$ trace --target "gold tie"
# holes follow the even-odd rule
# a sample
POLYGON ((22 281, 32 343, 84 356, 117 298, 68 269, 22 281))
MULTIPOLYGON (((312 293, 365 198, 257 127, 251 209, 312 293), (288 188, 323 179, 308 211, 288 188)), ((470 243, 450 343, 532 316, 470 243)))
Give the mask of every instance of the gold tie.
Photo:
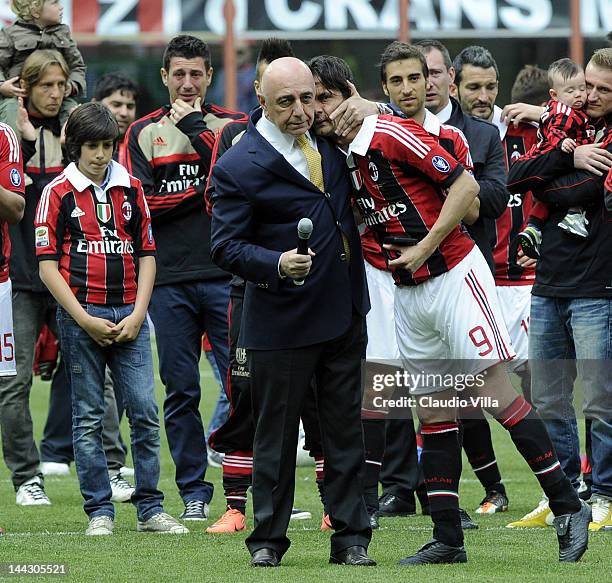
MULTIPOLYGON (((320 191, 325 192, 324 182, 322 168, 322 158, 319 152, 310 145, 305 133, 295 138, 298 146, 304 154, 308 167, 310 176, 310 180, 320 191)), ((350 262, 350 244, 344 232, 340 229, 345 256, 342 260, 350 262)))
POLYGON ((322 159, 320 153, 310 145, 306 134, 301 135, 296 137, 296 143, 304 155, 308 166, 310 176, 310 180, 316 187, 322 191, 325 190, 322 167, 322 159))

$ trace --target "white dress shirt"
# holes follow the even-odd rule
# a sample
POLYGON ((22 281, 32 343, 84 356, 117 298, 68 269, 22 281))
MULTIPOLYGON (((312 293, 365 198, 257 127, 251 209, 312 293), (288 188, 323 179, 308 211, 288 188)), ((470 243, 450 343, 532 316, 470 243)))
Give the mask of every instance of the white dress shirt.
POLYGON ((445 123, 450 119, 452 112, 452 103, 450 99, 449 100, 446 106, 436 114, 436 116, 440 122, 444 124, 445 123))
MULTIPOLYGON (((279 128, 266 118, 265 112, 255 126, 257 130, 263 138, 271 144, 287 161, 294 168, 308 180, 310 181, 310 174, 307 162, 303 152, 297 144, 294 136, 290 134, 281 132, 279 128)), ((311 146, 318 151, 316 140, 312 139, 308 132, 306 135, 311 146)))

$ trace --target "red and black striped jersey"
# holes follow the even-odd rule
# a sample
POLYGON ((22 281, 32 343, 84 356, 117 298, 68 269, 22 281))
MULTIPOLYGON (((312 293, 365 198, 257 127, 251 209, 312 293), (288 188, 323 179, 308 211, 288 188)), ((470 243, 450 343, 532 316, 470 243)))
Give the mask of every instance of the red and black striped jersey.
POLYGON ((54 260, 59 262, 59 270, 80 303, 115 305, 135 303, 137 287, 137 261, 139 257, 155 254, 155 243, 153 237, 149 210, 139 180, 129 175, 122 165, 112 162, 109 178, 105 190, 97 189, 72 163, 45 188, 38 205, 35 220, 35 244, 38 260, 54 260))
POLYGON ((151 211, 157 244, 157 285, 223 277, 227 275, 210 260, 210 220, 204 209, 204 193, 209 172, 216 133, 227 123, 235 119, 248 120, 245 114, 231 111, 211 104, 203 104, 201 113, 193 111, 175 125, 168 116, 170 106, 166 105, 133 123, 127 131, 124 141, 126 145, 126 166, 129 172, 141 180, 143 189, 151 211))
MULTIPOLYGON (((356 197, 356 202, 366 224, 374 233, 380 245, 388 235, 413 237, 419 241, 424 238, 437 220, 445 200, 446 189, 462 174, 464 167, 440 145, 436 139, 414 120, 384 115, 365 118, 361 129, 349 148, 349 168, 353 157, 354 165, 352 172, 354 184, 360 187, 356 197)), ((475 244, 458 224, 442 242, 438 248, 414 274, 400 268, 392 273, 398 285, 416 285, 448 271, 463 259, 475 244)))
MULTIPOLYGON (((517 236, 528 219, 533 203, 533 194, 529 191, 525 193, 510 193, 506 209, 495 221, 495 243, 493 253, 495 268, 495 279, 497 285, 531 285, 535 278, 535 268, 522 268, 515 262, 518 249, 515 243, 517 236)), ((512 124, 506 127, 502 140, 504 150, 507 172, 512 164, 532 148, 537 142, 537 126, 527 123, 519 123, 517 127, 512 124)))
MULTIPOLYGON (((17 136, 10 126, 0 122, 0 185, 7 190, 24 195, 25 189, 23 170, 23 165, 20 146, 17 136)), ((9 277, 9 260, 11 248, 8 225, 5 221, 0 220, 0 283, 6 282, 9 277)))
MULTIPOLYGON (((463 133, 455 127, 442 124, 435 115, 426 110, 425 118, 422 127, 437 140, 440 145, 454 158, 461 163, 465 169, 471 173, 473 172, 473 165, 467 141, 463 133)), ((387 252, 382 248, 371 228, 365 227, 361 234, 362 251, 364 255, 364 259, 377 269, 384 270, 388 269, 388 259, 387 252)))
POLYGON ((540 119, 538 134, 538 142, 530 156, 536 153, 543 153, 552 149, 560 149, 563 141, 568 138, 575 140, 578 146, 594 142, 595 127, 590 118, 584 111, 574 109, 553 99, 547 103, 540 119))

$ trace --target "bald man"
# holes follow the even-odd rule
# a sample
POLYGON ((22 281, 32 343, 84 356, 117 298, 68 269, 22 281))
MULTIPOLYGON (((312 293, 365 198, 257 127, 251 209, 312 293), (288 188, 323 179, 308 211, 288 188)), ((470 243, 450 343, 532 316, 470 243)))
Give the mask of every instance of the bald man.
POLYGON ((333 145, 309 132, 314 118, 314 80, 307 66, 296 58, 286 57, 273 61, 262 76, 259 98, 262 108, 252 114, 245 136, 219 159, 213 170, 212 258, 220 267, 246 279, 241 345, 246 347, 251 376, 255 426, 253 484, 254 530, 246 541, 254 566, 277 566, 291 543, 286 535, 294 495, 295 459, 300 414, 314 374, 326 467, 325 491, 333 528, 330 563, 370 566, 376 564, 366 555, 371 533, 363 497, 362 472, 364 455, 361 435, 360 408, 361 363, 366 343, 365 318, 369 306, 360 241, 349 204, 350 185, 343 156, 333 145), (314 223, 307 256, 296 252, 297 223, 306 216, 314 223))

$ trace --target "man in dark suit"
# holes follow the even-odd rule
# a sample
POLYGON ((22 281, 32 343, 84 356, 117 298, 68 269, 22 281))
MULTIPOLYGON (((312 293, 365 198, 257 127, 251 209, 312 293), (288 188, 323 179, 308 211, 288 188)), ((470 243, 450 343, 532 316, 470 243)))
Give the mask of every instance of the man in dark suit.
POLYGON ((364 457, 360 418, 360 366, 366 343, 365 318, 369 304, 359 237, 348 201, 350 190, 343 154, 325 140, 315 140, 308 134, 314 118, 314 80, 306 64, 289 56, 272 62, 262 77, 260 101, 263 109, 253 113, 245 136, 216 163, 212 176, 214 186, 212 234, 212 258, 221 267, 246 279, 241 345, 248 349, 255 423, 253 494, 255 528, 247 540, 253 566, 277 566, 291 543, 286 535, 294 493, 294 473, 299 417, 313 374, 317 383, 316 395, 326 462, 325 490, 334 533, 331 538, 331 563, 374 565, 366 550, 372 535, 363 498, 362 473, 364 457), (299 255, 295 248, 297 222, 304 216, 313 220, 310 255, 299 255))

